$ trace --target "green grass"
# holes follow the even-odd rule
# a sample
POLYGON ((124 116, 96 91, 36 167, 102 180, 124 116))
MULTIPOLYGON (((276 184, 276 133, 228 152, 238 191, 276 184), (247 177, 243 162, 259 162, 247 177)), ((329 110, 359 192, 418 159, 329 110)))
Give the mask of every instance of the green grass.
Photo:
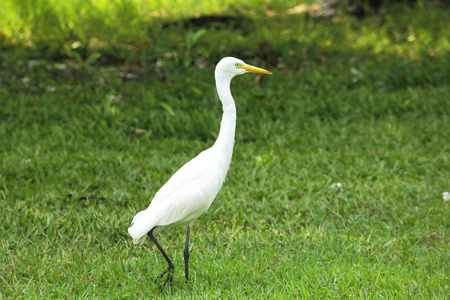
MULTIPOLYGON (((446 299, 450 291, 449 203, 442 200, 442 193, 450 190, 450 129, 449 34, 445 9, 428 7, 421 10, 396 8, 361 21, 343 15, 330 19, 311 19, 304 16, 267 16, 255 2, 249 2, 251 21, 240 29, 162 27, 162 19, 149 20, 161 28, 152 38, 152 46, 145 49, 106 47, 58 48, 55 41, 74 43, 61 32, 52 36, 44 30, 15 44, 13 35, 6 35, 4 51, 0 56, 0 249, 0 299, 96 298, 251 299, 446 299), (253 75, 238 76, 231 85, 238 109, 236 144, 228 179, 211 208, 194 224, 191 234, 191 283, 184 283, 183 264, 184 230, 168 229, 157 237, 175 264, 175 281, 170 295, 154 280, 165 267, 165 260, 149 240, 141 247, 133 245, 126 231, 135 213, 147 206, 154 193, 182 164, 215 142, 222 111, 214 89, 213 67, 219 56, 234 54, 274 72, 257 84, 253 75), (43 49, 58 49, 49 56, 43 49), (330 185, 340 182, 344 191, 330 185), (266 40, 270 48, 258 46, 266 40)), ((86 34, 86 41, 111 34, 104 27, 86 34)), ((110 6, 121 16, 119 4, 140 5, 145 2, 129 1, 110 6)), ((268 3, 266 8, 283 11, 283 7, 268 3)), ((217 12, 204 5, 199 12, 217 12)), ((168 11, 169 16, 187 11, 168 11)), ((128 45, 140 46, 131 38, 128 45)))
MULTIPOLYGON (((291 14, 289 9, 298 5, 297 1, 263 1, 259 0, 239 1, 232 0, 210 1, 176 1, 148 1, 136 0, 94 1, 72 0, 65 1, 51 0, 38 0, 25 2, 6 0, 0 12, 0 47, 7 49, 14 48, 12 55, 25 52, 27 56, 59 60, 80 55, 83 59, 94 53, 101 53, 103 63, 130 62, 138 63, 142 66, 154 62, 169 53, 173 55, 181 65, 188 65, 201 54, 215 62, 224 55, 235 54, 252 58, 256 53, 265 58, 281 58, 284 63, 294 63, 308 59, 325 58, 331 55, 362 57, 371 55, 420 59, 424 56, 445 56, 450 48, 450 31, 447 20, 448 6, 443 8, 423 5, 418 9, 393 6, 376 15, 361 21, 339 13, 329 18, 313 18, 305 14, 291 14), (224 14, 240 18, 236 21, 230 21, 235 29, 229 30, 216 23, 207 23, 201 28, 185 22, 188 18, 212 14, 224 14)), ((304 2, 319 2, 313 0, 304 2)))

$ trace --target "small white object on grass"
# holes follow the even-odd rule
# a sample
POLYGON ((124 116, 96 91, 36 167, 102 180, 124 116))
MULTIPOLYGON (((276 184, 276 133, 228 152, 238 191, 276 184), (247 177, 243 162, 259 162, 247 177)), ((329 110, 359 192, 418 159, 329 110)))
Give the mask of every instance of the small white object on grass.
POLYGON ((448 192, 444 192, 443 194, 443 198, 444 202, 449 201, 450 199, 450 193, 448 192))
POLYGON ((342 187, 342 184, 340 183, 334 183, 329 187, 331 188, 338 187, 342 187))
POLYGON ((218 138, 212 147, 204 151, 180 168, 160 189, 155 195, 148 208, 136 214, 128 230, 135 244, 142 243, 147 235, 150 237, 164 257, 169 266, 157 279, 161 278, 167 273, 166 284, 169 292, 174 270, 174 265, 153 235, 165 228, 180 226, 187 227, 187 232, 184 252, 185 266, 185 277, 188 281, 188 268, 190 224, 209 208, 223 184, 231 161, 234 143, 236 120, 236 109, 230 88, 230 84, 233 77, 249 72, 265 74, 271 74, 269 71, 249 65, 238 59, 230 57, 225 57, 217 65, 215 71, 215 78, 218 95, 223 107, 223 115, 218 138))

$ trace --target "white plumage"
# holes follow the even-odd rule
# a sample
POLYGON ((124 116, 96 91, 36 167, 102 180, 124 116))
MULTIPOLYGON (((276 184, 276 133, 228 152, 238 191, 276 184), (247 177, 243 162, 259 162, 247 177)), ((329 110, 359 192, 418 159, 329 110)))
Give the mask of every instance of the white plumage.
POLYGON ((226 175, 231 158, 230 152, 230 160, 220 155, 214 146, 201 153, 178 170, 156 194, 149 207, 145 210, 138 213, 134 218, 131 226, 128 230, 135 244, 143 241, 150 230, 156 227, 154 234, 166 227, 187 226, 199 216, 208 209, 221 187, 226 175))
POLYGON ((172 280, 173 265, 156 240, 152 235, 167 227, 183 226, 188 227, 185 252, 185 276, 188 281, 188 263, 189 251, 188 247, 190 224, 209 208, 220 189, 225 179, 231 160, 233 148, 236 122, 236 109, 230 88, 230 84, 233 77, 248 72, 272 74, 266 70, 251 66, 236 58, 226 57, 217 64, 215 72, 216 88, 223 107, 223 115, 218 138, 212 147, 202 152, 183 166, 167 181, 155 195, 148 208, 136 214, 128 230, 135 244, 143 242, 147 234, 153 240, 168 262, 169 267, 159 278, 169 271, 166 283, 169 289, 169 285, 172 280))

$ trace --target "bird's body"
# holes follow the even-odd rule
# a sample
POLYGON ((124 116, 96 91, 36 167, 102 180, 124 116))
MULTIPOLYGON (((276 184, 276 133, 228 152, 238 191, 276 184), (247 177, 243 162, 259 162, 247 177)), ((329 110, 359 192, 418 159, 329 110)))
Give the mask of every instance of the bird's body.
POLYGON ((223 183, 231 160, 231 150, 229 157, 221 157, 218 149, 213 146, 201 153, 178 170, 163 186, 155 195, 149 207, 145 210, 138 213, 133 220, 133 225, 129 228, 129 232, 133 239, 134 243, 139 243, 143 241, 151 229, 155 228, 154 234, 166 227, 187 226, 191 223, 207 210, 215 198, 223 183))
POLYGON ((136 214, 128 231, 135 243, 143 242, 147 235, 152 239, 164 256, 170 266, 159 278, 169 271, 166 284, 170 284, 174 267, 172 263, 160 246, 153 234, 164 228, 179 226, 188 227, 185 252, 185 275, 188 280, 188 263, 189 253, 188 244, 189 240, 190 224, 208 209, 215 198, 225 180, 232 157, 236 123, 236 109, 230 88, 231 81, 234 76, 250 72, 271 74, 266 70, 251 66, 236 58, 226 57, 221 60, 216 67, 215 76, 217 92, 222 103, 223 113, 219 136, 212 147, 202 152, 179 169, 161 188, 155 195, 150 205, 147 209, 136 214))

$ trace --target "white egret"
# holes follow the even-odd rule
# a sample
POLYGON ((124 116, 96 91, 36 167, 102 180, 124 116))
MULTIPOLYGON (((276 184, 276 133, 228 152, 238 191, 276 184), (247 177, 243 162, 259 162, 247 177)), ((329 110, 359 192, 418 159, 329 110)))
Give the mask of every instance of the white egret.
POLYGON ((269 71, 249 65, 238 59, 230 57, 225 57, 217 65, 215 71, 215 77, 217 92, 223 107, 222 120, 218 137, 213 146, 202 152, 179 169, 160 189, 155 195, 148 208, 136 214, 128 230, 135 244, 142 243, 147 235, 151 238, 168 263, 168 267, 156 280, 162 277, 167 273, 167 278, 164 284, 170 289, 170 284, 173 279, 174 265, 153 235, 165 228, 180 226, 187 227, 187 232, 184 252, 185 268, 185 279, 189 280, 188 268, 190 224, 209 208, 223 184, 231 161, 234 143, 236 120, 236 109, 230 88, 230 84, 233 77, 249 72, 267 74, 271 74, 269 71))

